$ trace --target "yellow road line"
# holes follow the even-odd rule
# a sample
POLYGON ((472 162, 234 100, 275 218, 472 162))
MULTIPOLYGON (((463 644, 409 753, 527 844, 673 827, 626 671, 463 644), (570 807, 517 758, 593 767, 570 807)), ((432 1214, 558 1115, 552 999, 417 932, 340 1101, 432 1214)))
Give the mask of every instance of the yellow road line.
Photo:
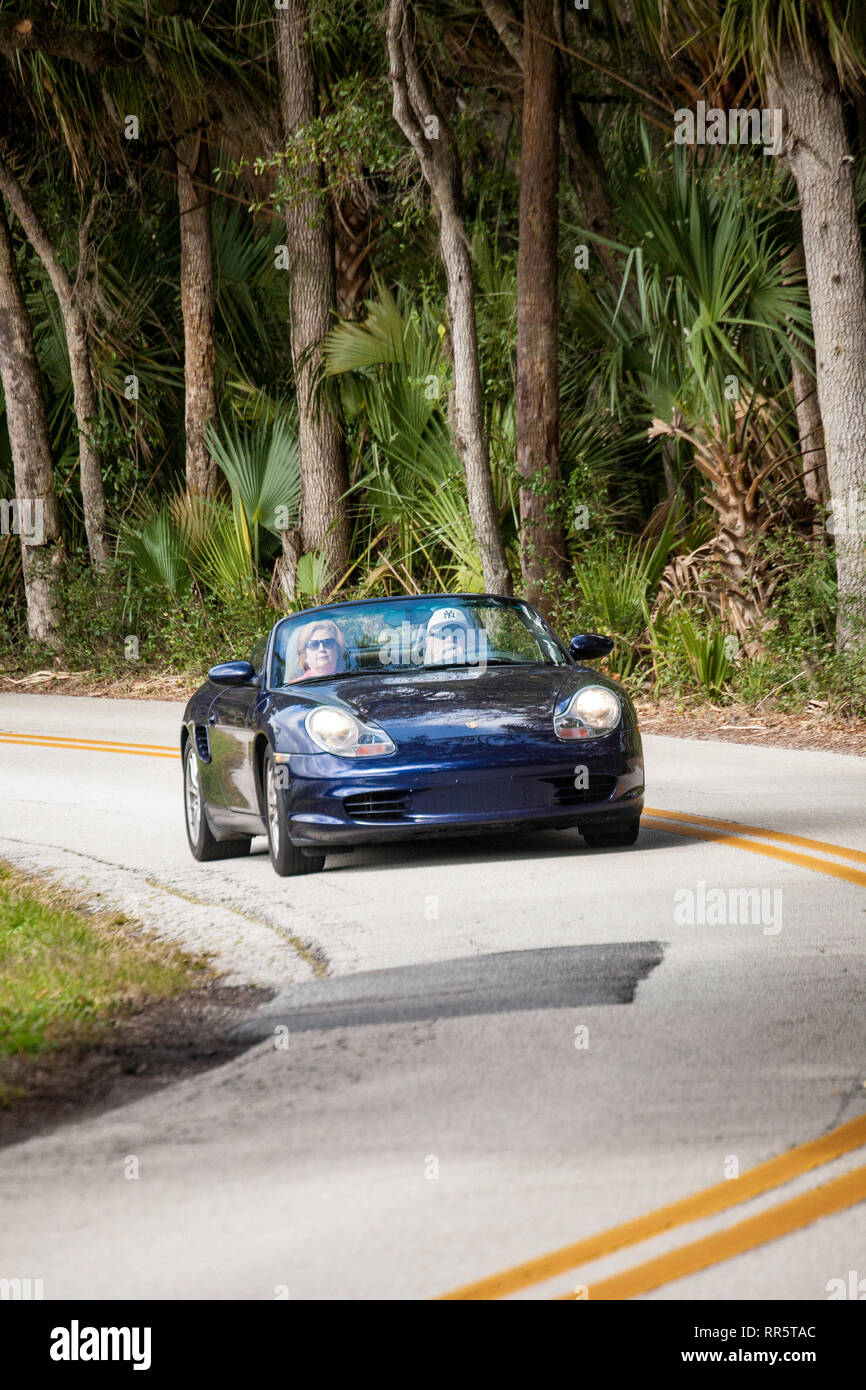
POLYGON ((132 755, 180 759, 180 752, 162 746, 140 745, 112 743, 95 740, 51 739, 34 736, 15 736, 0 733, 0 743, 4 743, 54 748, 60 750, 118 753, 123 753, 132 755))
POLYGON ((71 744, 76 745, 92 745, 97 747, 118 748, 126 749, 133 748, 160 751, 174 751, 173 746, 143 744, 139 741, 102 740, 85 736, 53 736, 42 733, 23 733, 15 731, 0 731, 0 738, 26 742, 33 741, 48 741, 59 746, 71 744))
POLYGON ((445 1300, 486 1300, 500 1298, 685 1224, 702 1219, 745 1202, 866 1144, 866 1114, 814 1140, 809 1141, 759 1165, 735 1179, 727 1180, 636 1218, 456 1290, 443 1296, 445 1300))
POLYGON ((728 845, 752 853, 786 862, 853 883, 866 886, 866 872, 844 865, 838 865, 806 855, 768 845, 760 844, 738 836, 731 836, 713 830, 681 825, 674 825, 666 821, 651 827, 670 834, 728 845))
POLYGON ((723 831, 737 831, 777 840, 784 843, 793 844, 866 863, 866 852, 839 846, 831 843, 755 826, 715 818, 645 807, 645 814, 652 817, 672 820, 689 824, 714 826, 723 831))
MULTIPOLYGON (((669 1252, 655 1259, 587 1287, 589 1300, 623 1300, 635 1297, 739 1255, 806 1226, 821 1218, 866 1200, 866 1167, 861 1167, 715 1234, 669 1252)), ((574 1291, 557 1296, 557 1301, 575 1301, 574 1291)))

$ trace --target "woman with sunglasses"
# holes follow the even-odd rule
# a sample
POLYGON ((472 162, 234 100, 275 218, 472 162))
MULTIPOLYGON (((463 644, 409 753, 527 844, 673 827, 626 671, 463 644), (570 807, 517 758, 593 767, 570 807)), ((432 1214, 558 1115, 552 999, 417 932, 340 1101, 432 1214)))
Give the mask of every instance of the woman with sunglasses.
POLYGON ((330 676, 343 669, 345 648, 345 640, 339 627, 332 620, 322 620, 304 626, 299 632, 297 639, 297 654, 302 673, 294 678, 290 683, 316 676, 330 676))

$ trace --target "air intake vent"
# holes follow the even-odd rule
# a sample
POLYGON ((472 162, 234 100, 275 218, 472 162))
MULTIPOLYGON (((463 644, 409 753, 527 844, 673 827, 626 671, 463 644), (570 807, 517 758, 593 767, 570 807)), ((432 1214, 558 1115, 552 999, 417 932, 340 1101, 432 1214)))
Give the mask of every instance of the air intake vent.
POLYGON ((353 820, 365 823, 381 823, 406 821, 408 809, 408 794, 404 792, 372 791, 367 793, 354 795, 345 798, 343 803, 347 816, 353 820))
POLYGON ((607 800, 614 792, 618 778, 609 774, 591 774, 587 777, 588 785, 582 788, 575 787, 575 777, 568 775, 551 779, 553 787, 553 804, 559 806, 573 806, 607 800))
POLYGON ((199 724, 195 726, 195 740, 198 753, 200 759, 205 762, 210 762, 210 753, 207 730, 204 725, 199 724))

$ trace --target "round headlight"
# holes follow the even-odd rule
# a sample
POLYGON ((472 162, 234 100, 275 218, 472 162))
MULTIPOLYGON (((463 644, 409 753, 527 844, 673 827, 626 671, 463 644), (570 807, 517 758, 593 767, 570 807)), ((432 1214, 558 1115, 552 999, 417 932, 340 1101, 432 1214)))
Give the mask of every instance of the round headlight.
POLYGON ((352 751, 359 740, 360 730, 358 724, 350 715, 337 709, 325 708, 317 708, 308 715, 306 722, 307 729, 314 741, 327 751, 337 754, 352 751))
POLYGON ((615 694, 604 686, 592 685, 583 688, 570 703, 569 712, 577 715, 586 725, 595 730, 609 730, 614 728, 619 721, 621 713, 620 703, 615 694))

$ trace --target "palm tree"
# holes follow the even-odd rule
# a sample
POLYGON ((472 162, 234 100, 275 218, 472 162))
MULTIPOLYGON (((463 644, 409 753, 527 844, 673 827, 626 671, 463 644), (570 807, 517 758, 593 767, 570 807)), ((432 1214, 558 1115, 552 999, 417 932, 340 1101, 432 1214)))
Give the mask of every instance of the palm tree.
MULTIPOLYGON (((743 63, 757 75, 768 107, 781 110, 785 124, 780 157, 794 177, 799 195, 803 245, 815 343, 816 374, 831 502, 843 507, 851 495, 866 496, 866 277, 842 98, 844 90, 858 90, 866 73, 866 9, 855 0, 839 5, 822 0, 689 0, 673 8, 662 0, 634 0, 635 19, 647 39, 671 62, 688 53, 690 44, 716 41, 720 67, 728 71, 743 63)), ((838 585, 837 646, 840 650, 866 643, 866 543, 857 528, 836 534, 835 554, 838 585)))
POLYGON ((559 75, 555 43, 554 7, 550 0, 524 0, 525 45, 520 191, 517 317, 517 375, 516 384, 518 465, 522 480, 520 496, 521 524, 521 561, 525 595, 534 605, 549 608, 544 583, 554 590, 564 577, 564 540, 558 515, 560 466, 558 354, 558 285, 559 75))
POLYGON ((455 445, 464 467, 470 512, 483 567, 484 581, 489 592, 511 595, 512 581, 497 517, 488 446, 485 430, 472 263, 462 208, 461 168, 456 141, 441 107, 436 101, 418 62, 414 10, 407 0, 389 0, 387 28, 394 116, 415 153, 431 194, 439 225, 439 244, 446 275, 454 368, 453 425, 455 445))
MULTIPOLYGON (((396 552, 381 562, 403 576, 411 589, 419 565, 425 572, 425 579, 453 591, 482 589, 482 567, 473 531, 459 460, 452 444, 440 399, 447 395, 441 340, 432 311, 407 307, 405 296, 396 301, 383 284, 377 282, 378 298, 367 303, 364 320, 339 323, 324 340, 323 373, 343 382, 344 412, 360 442, 359 457, 369 461, 366 472, 356 480, 355 489, 364 493, 364 507, 370 517, 370 532, 379 532, 368 548, 384 537, 396 540, 396 552)), ((503 480, 496 478, 493 489, 508 493, 503 480)), ((514 500, 506 496, 500 514, 514 500)))
POLYGON ((21 527, 21 549, 29 634, 36 640, 59 646, 61 638, 61 619, 58 563, 61 558, 58 502, 53 489, 53 464, 39 373, 34 352, 30 323, 19 283, 5 211, 0 198, 0 375, 3 387, 18 506, 32 503, 35 526, 21 527))
POLYGON ((94 377, 91 358, 89 321, 95 295, 90 234, 98 199, 95 193, 81 217, 78 229, 78 263, 73 274, 67 270, 59 251, 47 234, 31 200, 7 161, 0 156, 0 193, 5 195, 33 249, 39 257, 57 297, 64 323, 79 440, 81 490, 90 560, 95 569, 104 571, 108 562, 102 456, 94 431, 98 412, 94 377))
MULTIPOLYGON (((345 497, 349 485, 341 423, 331 402, 315 399, 314 385, 322 341, 332 323, 336 305, 334 238, 330 205, 321 197, 322 175, 315 158, 297 161, 287 160, 284 168, 286 228, 291 296, 291 348, 298 402, 301 481, 300 547, 306 552, 325 551, 334 580, 345 570, 349 560, 349 525, 345 497)), ((289 0, 275 11, 276 58, 280 81, 280 99, 285 141, 296 146, 318 111, 316 79, 310 47, 311 16, 305 0, 289 0)), ((287 564, 292 562, 298 541, 287 531, 287 564)))
POLYGON ((599 373, 614 405, 621 405, 625 383, 637 384, 652 437, 682 441, 706 487, 706 499, 716 517, 715 533, 702 558, 720 569, 721 606, 742 635, 765 619, 775 585, 770 565, 757 557, 755 542, 777 515, 771 489, 794 472, 795 456, 789 445, 788 418, 794 414, 787 397, 790 353, 805 357, 809 321, 803 285, 792 270, 779 215, 758 208, 778 182, 773 166, 762 165, 763 199, 755 198, 754 174, 748 192, 738 186, 736 166, 725 179, 710 180, 678 146, 657 169, 644 131, 644 169, 620 210, 637 244, 620 248, 636 284, 632 298, 603 289, 596 296, 579 286, 576 319, 586 338, 605 345, 599 373))

